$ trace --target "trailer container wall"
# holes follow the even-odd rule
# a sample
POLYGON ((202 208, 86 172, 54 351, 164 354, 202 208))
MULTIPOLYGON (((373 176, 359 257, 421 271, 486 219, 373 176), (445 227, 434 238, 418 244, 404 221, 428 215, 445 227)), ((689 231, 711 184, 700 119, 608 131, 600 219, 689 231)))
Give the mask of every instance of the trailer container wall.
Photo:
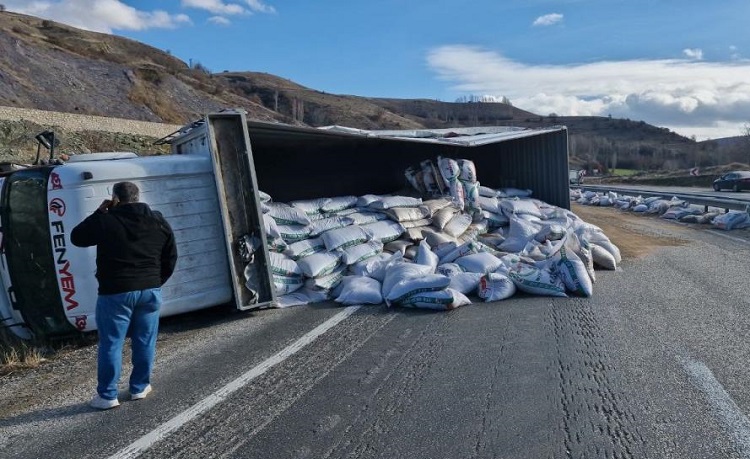
POLYGON ((466 146, 399 138, 370 137, 314 129, 249 122, 248 127, 250 142, 259 189, 270 194, 277 202, 330 196, 391 193, 408 187, 404 174, 405 169, 427 159, 434 159, 438 156, 469 159, 476 163, 479 183, 493 188, 514 187, 532 189, 534 197, 563 208, 569 209, 567 129, 560 128, 477 146, 466 146))

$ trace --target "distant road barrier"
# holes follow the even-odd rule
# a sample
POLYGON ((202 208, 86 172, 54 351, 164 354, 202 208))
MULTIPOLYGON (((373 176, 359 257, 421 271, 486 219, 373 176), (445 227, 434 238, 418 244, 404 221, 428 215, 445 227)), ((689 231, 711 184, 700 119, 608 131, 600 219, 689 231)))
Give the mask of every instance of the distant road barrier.
POLYGON ((621 195, 651 197, 661 197, 667 199, 675 197, 694 205, 704 206, 704 209, 707 213, 709 207, 724 209, 725 213, 731 210, 738 210, 742 211, 747 210, 750 203, 750 195, 745 196, 738 196, 731 198, 718 197, 698 191, 694 192, 673 192, 668 190, 629 188, 624 188, 615 186, 599 185, 582 185, 580 190, 584 191, 607 192, 611 191, 621 195))

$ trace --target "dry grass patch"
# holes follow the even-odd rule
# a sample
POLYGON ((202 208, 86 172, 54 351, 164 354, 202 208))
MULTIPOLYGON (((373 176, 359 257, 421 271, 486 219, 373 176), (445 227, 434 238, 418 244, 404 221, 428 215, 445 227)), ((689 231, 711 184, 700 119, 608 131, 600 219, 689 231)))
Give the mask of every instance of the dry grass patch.
POLYGON ((49 342, 29 341, 22 340, 7 330, 0 328, 0 377, 28 370, 34 369, 67 353, 96 343, 95 334, 87 335, 49 342))
POLYGON ((0 331, 0 376, 7 375, 18 371, 37 367, 46 360, 48 351, 44 348, 32 342, 25 342, 15 337, 6 331, 0 331))

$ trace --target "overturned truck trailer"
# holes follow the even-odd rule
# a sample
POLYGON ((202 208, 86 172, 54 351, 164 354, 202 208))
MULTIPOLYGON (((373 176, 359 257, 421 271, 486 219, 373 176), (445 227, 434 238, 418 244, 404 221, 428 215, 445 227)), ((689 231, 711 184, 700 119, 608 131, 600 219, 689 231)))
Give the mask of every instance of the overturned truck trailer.
POLYGON ((180 256, 173 277, 164 285, 162 317, 228 303, 241 310, 274 306, 276 302, 258 193, 259 189, 282 201, 346 195, 387 194, 406 188, 405 168, 439 156, 470 159, 477 165, 479 183, 493 188, 512 187, 532 189, 536 198, 569 210, 567 130, 563 127, 536 130, 496 127, 414 131, 367 131, 337 127, 320 129, 247 121, 243 112, 221 112, 187 126, 168 138, 173 155, 139 157, 131 153, 102 153, 78 155, 65 164, 41 166, 6 172, 1 178, 0 209, 0 281, 0 318, 3 326, 22 338, 47 338, 95 330, 96 279, 95 274, 95 248, 75 248, 69 239, 72 228, 111 196, 114 183, 128 179, 141 188, 141 200, 164 214, 173 227, 180 256))

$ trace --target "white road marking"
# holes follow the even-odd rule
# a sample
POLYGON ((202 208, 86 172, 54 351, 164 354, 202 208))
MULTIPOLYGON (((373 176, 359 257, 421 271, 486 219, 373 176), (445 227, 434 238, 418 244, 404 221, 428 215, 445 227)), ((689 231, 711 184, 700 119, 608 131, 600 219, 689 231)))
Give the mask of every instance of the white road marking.
POLYGON ((750 421, 715 377, 709 368, 701 362, 681 357, 677 357, 688 374, 692 383, 705 394, 715 413, 734 441, 738 452, 742 458, 750 458, 750 421))
POLYGON ((295 342, 248 371, 207 397, 140 438, 107 459, 115 459, 135 458, 159 441, 165 438, 171 433, 215 406, 234 392, 241 388, 274 366, 280 363, 300 350, 330 329, 337 325, 360 308, 360 305, 348 307, 304 335, 295 342))

